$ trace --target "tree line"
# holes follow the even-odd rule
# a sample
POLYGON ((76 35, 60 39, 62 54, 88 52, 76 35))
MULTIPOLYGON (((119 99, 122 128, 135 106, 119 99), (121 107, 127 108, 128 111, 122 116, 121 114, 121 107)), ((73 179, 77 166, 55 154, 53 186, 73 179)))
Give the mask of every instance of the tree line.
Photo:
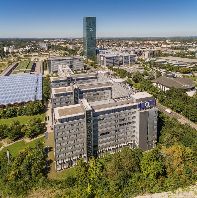
POLYGON ((20 116, 26 115, 29 116, 40 114, 44 112, 45 108, 45 106, 42 101, 32 101, 34 102, 23 103, 12 105, 2 106, 0 109, 0 119, 10 118, 20 116))
POLYGON ((93 158, 87 163, 82 160, 80 160, 74 169, 73 174, 69 174, 61 184, 51 182, 51 187, 57 190, 59 187, 63 190, 62 195, 70 197, 91 197, 89 198, 98 197, 132 197, 146 193, 153 193, 174 190, 180 187, 184 187, 193 184, 197 181, 197 154, 196 150, 197 142, 197 132, 189 126, 180 124, 177 120, 169 118, 160 113, 159 115, 158 130, 160 134, 159 142, 156 148, 146 152, 143 152, 139 149, 135 149, 125 148, 120 152, 113 154, 109 154, 104 157, 97 159, 93 158))
POLYGON ((32 118, 26 123, 28 124, 20 124, 20 122, 19 121, 15 121, 13 122, 9 125, 4 124, 0 124, 0 140, 7 138, 8 138, 12 141, 15 141, 20 139, 24 137, 33 138, 34 138, 41 134, 45 132, 46 128, 45 123, 42 123, 41 119, 37 118, 32 118))
POLYGON ((47 157, 46 153, 44 149, 44 145, 40 142, 38 142, 34 148, 29 147, 27 148, 18 155, 19 156, 14 157, 10 154, 9 153, 9 157, 6 152, 0 153, 0 196, 3 197, 16 197, 23 196, 25 197, 26 192, 30 189, 42 182, 42 180, 46 178, 47 172, 47 165, 46 161, 47 157))
POLYGON ((3 197, 9 196, 14 197, 22 196, 25 197, 35 189, 52 190, 59 197, 79 197, 83 198, 110 197, 133 197, 141 194, 168 191, 194 184, 197 180, 197 132, 189 126, 181 124, 176 120, 159 113, 158 130, 160 134, 157 147, 151 150, 144 152, 137 148, 135 149, 125 148, 120 152, 113 154, 108 154, 104 157, 95 159, 94 157, 87 163, 82 160, 78 161, 77 166, 73 167, 71 171, 66 174, 62 180, 48 179, 47 174, 48 169, 46 155, 43 145, 39 144, 34 148, 29 148, 22 152, 16 158, 10 157, 9 165, 6 153, 0 154, 0 191, 3 197))
POLYGON ((50 82, 50 78, 48 74, 47 76, 43 78, 43 99, 44 103, 48 102, 48 101, 50 98, 51 91, 50 82))

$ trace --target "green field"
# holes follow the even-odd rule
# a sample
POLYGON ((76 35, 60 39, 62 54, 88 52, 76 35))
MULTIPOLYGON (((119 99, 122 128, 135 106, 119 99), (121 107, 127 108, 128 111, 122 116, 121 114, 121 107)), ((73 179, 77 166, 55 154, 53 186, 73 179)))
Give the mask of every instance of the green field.
POLYGON ((21 70, 22 68, 22 70, 26 69, 30 62, 29 60, 23 60, 25 61, 21 61, 17 67, 17 70, 21 70))
POLYGON ((12 156, 16 156, 18 155, 20 151, 24 150, 25 148, 29 146, 30 147, 34 147, 37 141, 41 141, 44 142, 45 140, 45 138, 43 137, 41 137, 39 138, 28 143, 27 143, 23 140, 20 141, 13 144, 2 149, 0 152, 1 153, 7 150, 7 148, 10 152, 12 156))
POLYGON ((53 177, 50 176, 49 179, 61 180, 65 180, 65 178, 71 176, 76 175, 76 167, 71 167, 67 169, 65 169, 59 172, 55 172, 53 175, 53 177))
POLYGON ((17 67, 13 72, 13 74, 21 73, 22 72, 26 72, 26 74, 28 70, 28 73, 30 69, 31 71, 32 63, 29 58, 28 60, 24 60, 19 63, 17 67))
POLYGON ((0 72, 1 74, 8 65, 8 63, 6 62, 0 62, 0 72))
POLYGON ((43 121, 44 121, 45 115, 45 113, 44 113, 42 114, 41 114, 33 116, 20 116, 12 118, 4 119, 0 119, 0 124, 10 124, 15 121, 18 121, 22 124, 26 124, 31 118, 39 118, 43 121))

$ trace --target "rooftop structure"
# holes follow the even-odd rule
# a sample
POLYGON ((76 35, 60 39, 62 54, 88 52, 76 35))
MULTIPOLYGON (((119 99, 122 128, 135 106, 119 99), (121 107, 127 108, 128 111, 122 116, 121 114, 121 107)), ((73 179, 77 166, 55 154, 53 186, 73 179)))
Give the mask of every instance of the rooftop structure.
POLYGON ((80 84, 78 85, 79 89, 83 90, 87 90, 88 88, 88 90, 93 89, 103 88, 108 87, 112 87, 112 84, 109 82, 98 82, 94 83, 80 84))
POLYGON ((65 118, 70 116, 71 115, 76 115, 83 114, 84 112, 84 111, 80 104, 75 104, 77 105, 71 105, 62 107, 58 107, 54 109, 54 112, 56 116, 55 118, 58 120, 59 119, 65 118))
POLYGON ((16 75, 6 76, 0 77, 0 105, 4 105, 18 103, 27 102, 29 101, 42 100, 42 76, 40 75, 26 74, 22 74, 24 75, 16 75))
POLYGON ((133 96, 132 94, 132 98, 133 98, 135 102, 140 102, 145 100, 143 99, 147 100, 147 98, 152 98, 152 95, 146 92, 139 92, 135 93, 133 96))

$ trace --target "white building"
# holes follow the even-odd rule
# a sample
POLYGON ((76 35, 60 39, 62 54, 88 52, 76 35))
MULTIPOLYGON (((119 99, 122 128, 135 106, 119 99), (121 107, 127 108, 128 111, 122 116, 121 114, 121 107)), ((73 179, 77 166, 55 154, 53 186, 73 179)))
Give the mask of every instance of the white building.
POLYGON ((116 52, 112 52, 104 50, 102 52, 101 50, 98 56, 98 61, 101 66, 129 66, 134 63, 136 62, 137 58, 135 54, 126 53, 116 52))

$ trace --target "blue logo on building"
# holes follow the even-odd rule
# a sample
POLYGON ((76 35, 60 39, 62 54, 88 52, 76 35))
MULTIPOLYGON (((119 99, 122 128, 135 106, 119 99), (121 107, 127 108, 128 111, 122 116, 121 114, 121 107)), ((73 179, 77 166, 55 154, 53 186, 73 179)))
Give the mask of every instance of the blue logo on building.
POLYGON ((148 109, 155 106, 156 105, 156 101, 154 100, 148 100, 150 101, 141 102, 138 104, 138 108, 141 110, 148 109))

